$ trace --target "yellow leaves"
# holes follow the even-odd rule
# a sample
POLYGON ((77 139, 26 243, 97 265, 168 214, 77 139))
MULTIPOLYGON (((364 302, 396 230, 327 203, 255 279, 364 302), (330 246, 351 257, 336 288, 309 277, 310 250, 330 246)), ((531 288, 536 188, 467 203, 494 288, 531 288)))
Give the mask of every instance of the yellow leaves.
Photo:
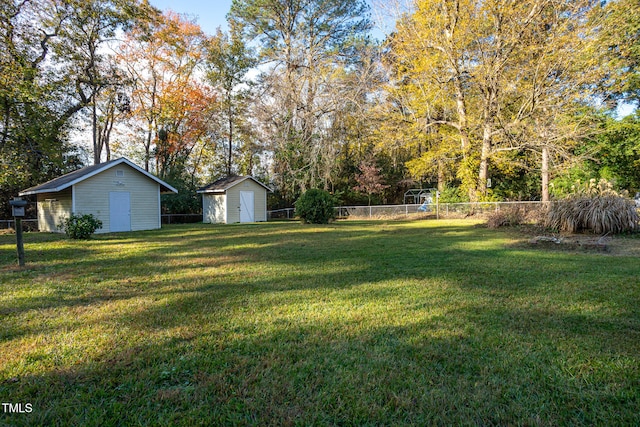
POLYGON ((213 108, 217 107, 217 99, 212 89, 199 78, 199 67, 204 59, 205 54, 206 36, 195 22, 173 12, 168 12, 154 20, 148 28, 136 28, 129 33, 120 48, 119 61, 126 65, 129 76, 134 83, 132 94, 131 114, 139 124, 138 131, 145 137, 133 139, 141 142, 148 153, 155 143, 159 152, 169 155, 191 151, 207 132, 213 108))

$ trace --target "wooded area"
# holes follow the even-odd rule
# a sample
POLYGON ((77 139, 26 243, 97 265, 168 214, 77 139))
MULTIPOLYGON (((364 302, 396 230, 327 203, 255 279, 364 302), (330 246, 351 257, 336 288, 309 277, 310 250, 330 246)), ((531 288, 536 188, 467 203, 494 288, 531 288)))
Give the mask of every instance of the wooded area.
POLYGON ((579 180, 607 179, 619 190, 640 191, 640 116, 635 108, 640 101, 640 3, 636 0, 416 0, 398 8, 395 29, 382 42, 371 38, 371 10, 364 0, 234 0, 227 16, 229 30, 207 35, 188 17, 158 10, 142 0, 0 0, 0 115, 0 213, 8 217, 8 200, 21 190, 83 166, 125 155, 181 191, 163 201, 166 212, 187 213, 199 211, 198 186, 230 174, 251 174, 276 188, 271 207, 290 206, 305 189, 328 189, 344 204, 398 202, 408 188, 438 187, 443 201, 516 200, 547 200, 569 193, 579 180), (621 119, 616 113, 621 105, 634 112, 621 119))

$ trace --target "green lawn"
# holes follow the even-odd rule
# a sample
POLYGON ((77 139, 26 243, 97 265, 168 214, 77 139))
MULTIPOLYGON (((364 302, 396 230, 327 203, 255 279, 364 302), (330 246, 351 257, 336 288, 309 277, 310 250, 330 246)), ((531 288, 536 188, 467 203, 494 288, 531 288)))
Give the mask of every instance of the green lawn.
POLYGON ((0 425, 66 425, 89 426, 130 425, 557 425, 640 425, 640 263, 637 257, 527 247, 513 232, 486 229, 471 221, 347 222, 318 226, 281 222, 252 225, 211 226, 207 225, 169 226, 159 231, 97 236, 88 242, 69 241, 58 235, 25 234, 27 270, 15 269, 15 236, 0 235, 0 402, 31 404, 31 413, 0 413, 0 425))

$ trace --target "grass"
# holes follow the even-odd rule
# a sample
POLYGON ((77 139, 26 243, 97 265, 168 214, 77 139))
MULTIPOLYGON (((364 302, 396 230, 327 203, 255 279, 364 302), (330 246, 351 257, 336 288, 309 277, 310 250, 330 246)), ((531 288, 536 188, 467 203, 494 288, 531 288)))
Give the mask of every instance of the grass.
POLYGON ((98 236, 87 242, 69 241, 58 235, 26 234, 27 270, 16 269, 14 236, 0 235, 0 401, 33 405, 31 413, 0 413, 0 425, 154 426, 249 425, 640 425, 640 266, 636 257, 528 248, 510 231, 487 229, 469 221, 366 222, 349 221, 320 226, 280 223, 222 226, 195 225, 167 227, 159 231, 98 236))

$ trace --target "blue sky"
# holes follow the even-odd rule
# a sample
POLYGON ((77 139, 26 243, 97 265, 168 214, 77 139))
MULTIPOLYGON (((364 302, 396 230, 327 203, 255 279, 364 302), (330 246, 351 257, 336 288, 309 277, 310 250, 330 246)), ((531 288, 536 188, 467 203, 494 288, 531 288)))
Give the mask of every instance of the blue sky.
POLYGON ((169 9, 181 14, 185 14, 196 18, 204 32, 208 34, 214 34, 218 27, 226 28, 226 16, 233 0, 149 0, 150 4, 162 10, 169 9))
MULTIPOLYGON (((231 6, 232 0, 149 0, 150 4, 162 10, 171 10, 175 12, 197 18, 197 22, 206 34, 213 35, 218 27, 226 30, 226 16, 231 6)), ((378 30, 374 30, 373 35, 378 38, 383 38, 382 32, 378 30)), ((372 4, 380 0, 368 0, 368 4, 372 4)))

